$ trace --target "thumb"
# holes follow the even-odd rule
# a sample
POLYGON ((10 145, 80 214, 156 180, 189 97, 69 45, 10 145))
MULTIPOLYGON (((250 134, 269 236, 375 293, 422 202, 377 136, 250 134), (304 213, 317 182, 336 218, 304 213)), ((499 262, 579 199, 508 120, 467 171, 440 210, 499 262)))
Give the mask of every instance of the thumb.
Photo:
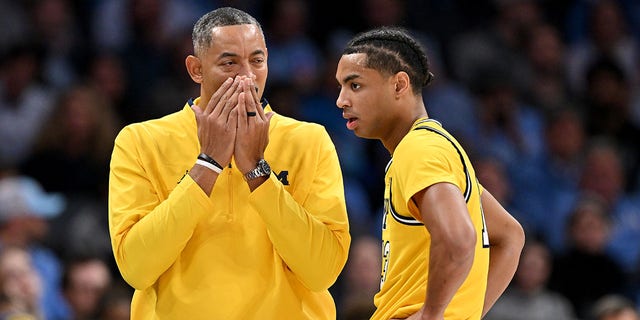
POLYGON ((200 116, 202 113, 202 111, 197 105, 193 104, 191 105, 190 106, 190 107, 194 112, 196 116, 200 116))
POLYGON ((275 112, 271 111, 266 114, 265 115, 265 116, 268 123, 272 117, 275 114, 273 113, 275 112))

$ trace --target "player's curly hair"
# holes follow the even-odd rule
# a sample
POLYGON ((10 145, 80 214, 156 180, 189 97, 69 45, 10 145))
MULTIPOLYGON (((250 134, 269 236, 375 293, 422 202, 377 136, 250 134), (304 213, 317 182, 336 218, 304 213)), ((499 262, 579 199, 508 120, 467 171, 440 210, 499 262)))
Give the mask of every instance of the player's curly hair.
POLYGON ((412 88, 415 93, 420 93, 422 88, 430 83, 433 79, 434 75, 430 72, 428 59, 424 49, 405 29, 397 27, 380 27, 356 35, 347 45, 342 54, 343 55, 358 53, 362 53, 366 54, 365 67, 377 70, 384 74, 391 75, 401 71, 406 72, 409 76, 412 88))
POLYGON ((194 53, 198 55, 202 54, 206 49, 210 47, 212 42, 212 29, 216 27, 249 24, 256 25, 259 29, 261 33, 264 33, 260 24, 253 16, 241 10, 230 7, 224 7, 211 11, 200 18, 195 24, 192 33, 192 37, 194 49, 194 53))

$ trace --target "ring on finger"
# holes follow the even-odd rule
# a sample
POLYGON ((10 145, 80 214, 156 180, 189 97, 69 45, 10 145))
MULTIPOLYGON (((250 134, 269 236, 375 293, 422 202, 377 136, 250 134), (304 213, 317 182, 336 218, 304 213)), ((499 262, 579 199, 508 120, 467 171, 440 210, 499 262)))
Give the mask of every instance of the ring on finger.
POLYGON ((249 117, 253 117, 257 115, 256 112, 250 111, 248 113, 247 111, 247 116, 249 117))

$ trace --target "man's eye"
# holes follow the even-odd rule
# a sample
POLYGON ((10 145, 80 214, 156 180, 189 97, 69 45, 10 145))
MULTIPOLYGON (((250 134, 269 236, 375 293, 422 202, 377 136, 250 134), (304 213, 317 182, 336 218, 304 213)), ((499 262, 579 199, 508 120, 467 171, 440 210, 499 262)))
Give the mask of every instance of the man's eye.
POLYGON ((356 90, 360 88, 360 85, 357 83, 351 83, 351 89, 356 90))
POLYGON ((232 61, 225 61, 221 63, 221 65, 226 66, 230 66, 234 64, 234 62, 232 61))

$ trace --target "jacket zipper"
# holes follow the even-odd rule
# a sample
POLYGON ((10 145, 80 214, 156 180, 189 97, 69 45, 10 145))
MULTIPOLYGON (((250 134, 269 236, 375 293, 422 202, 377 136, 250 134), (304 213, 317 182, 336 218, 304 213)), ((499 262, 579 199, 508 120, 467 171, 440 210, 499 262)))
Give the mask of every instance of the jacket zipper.
POLYGON ((234 196, 233 189, 234 191, 233 180, 232 166, 230 162, 227 168, 229 168, 227 177, 228 181, 229 205, 227 215, 227 222, 233 222, 234 218, 234 196))

